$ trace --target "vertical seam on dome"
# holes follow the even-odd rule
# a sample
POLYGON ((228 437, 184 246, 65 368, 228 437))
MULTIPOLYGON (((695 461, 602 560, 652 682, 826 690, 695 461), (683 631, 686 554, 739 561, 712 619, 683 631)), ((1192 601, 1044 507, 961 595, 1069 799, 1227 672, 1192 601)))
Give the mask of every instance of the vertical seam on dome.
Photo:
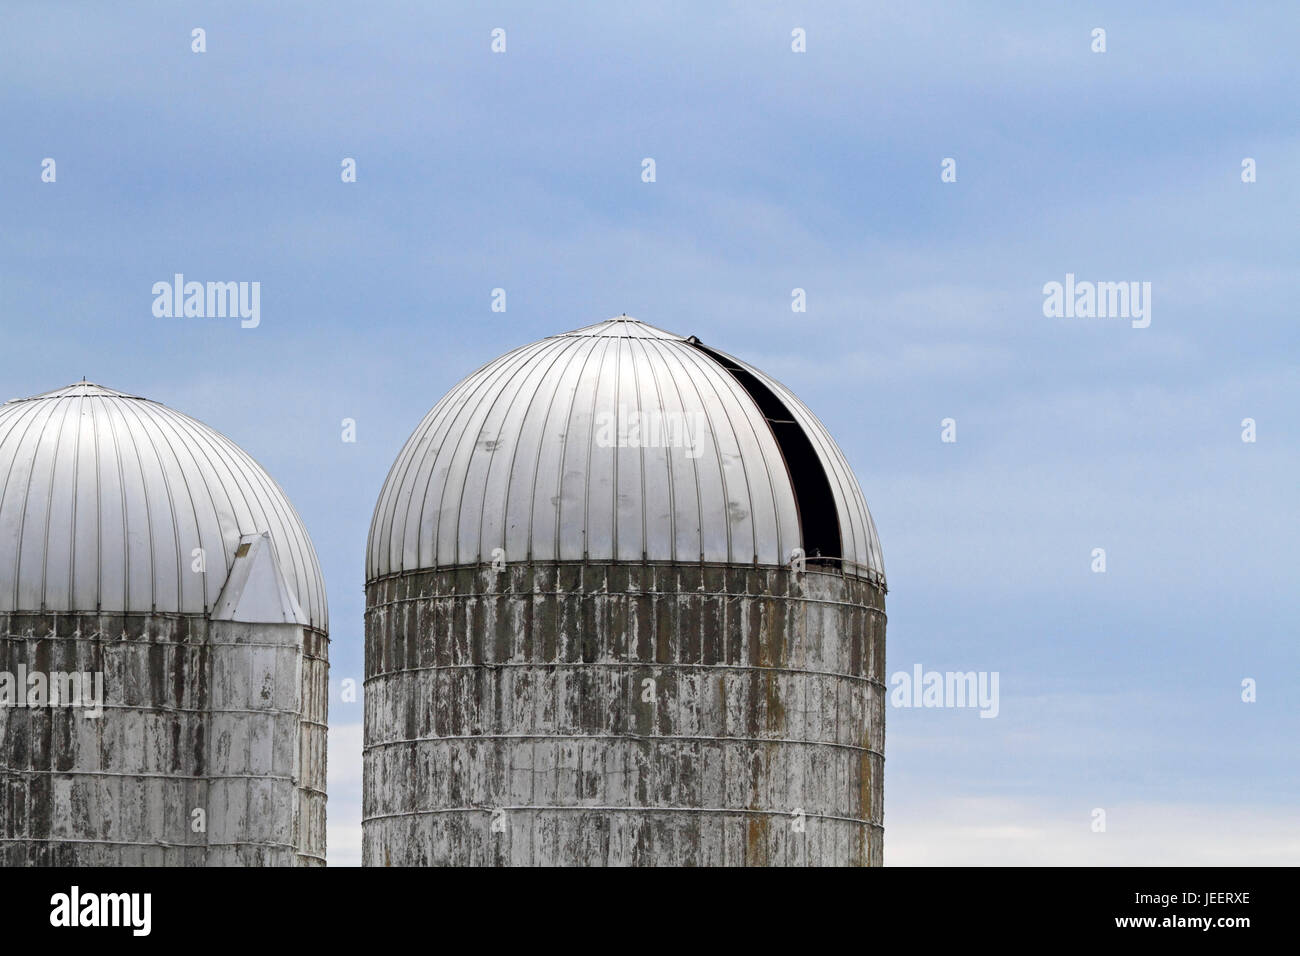
POLYGON ((565 351, 571 356, 558 380, 541 427, 543 432, 538 442, 537 461, 535 466, 532 499, 530 505, 528 559, 532 560, 534 556, 534 541, 535 515, 538 485, 541 478, 540 471, 541 454, 547 439, 546 430, 549 426, 555 396, 559 394, 564 378, 580 353, 583 357, 569 402, 569 408, 561 422, 563 428, 557 465, 555 492, 555 509, 556 519, 553 525, 554 560, 559 561, 559 511, 562 498, 562 480, 564 460, 573 408, 576 401, 577 388, 587 364, 595 350, 595 341, 584 352, 582 339, 575 337, 565 351))
MULTIPOLYGON (((682 377, 690 383, 705 417, 714 449, 723 498, 723 526, 725 531, 727 560, 730 564, 733 550, 730 522, 727 512, 727 501, 729 497, 724 464, 716 430, 706 402, 698 384, 688 372, 686 365, 677 349, 665 348, 665 354, 673 356, 683 373, 682 377)), ((704 529, 706 521, 703 504, 702 488, 699 481, 697 460, 697 493, 699 497, 699 505, 698 520, 700 528, 700 561, 704 561, 704 529)))
MULTIPOLYGON (((196 448, 202 453, 215 477, 220 477, 207 454, 199 444, 201 430, 190 428, 185 417, 164 406, 159 406, 170 427, 189 457, 208 497, 208 504, 217 525, 218 542, 222 550, 223 586, 227 567, 225 543, 220 534, 220 514, 212 488, 196 453, 196 448)), ((190 499, 198 545, 204 554, 201 588, 204 613, 208 613, 209 574, 205 544, 203 536, 204 528, 195 504, 192 483, 186 479, 185 483, 190 499)), ((173 453, 185 479, 184 469, 173 447, 173 453)))
MULTIPOLYGON (((158 464, 171 518, 171 525, 177 573, 176 586, 176 609, 179 613, 182 609, 180 545, 177 523, 175 501, 166 467, 153 436, 149 431, 145 417, 140 414, 137 408, 132 406, 131 411, 140 425, 158 464)), ((154 578, 153 593, 153 604, 156 609, 158 601, 158 593, 160 558, 154 551, 151 532, 151 566, 154 578)))
MULTIPOLYGON (((216 523, 216 532, 221 552, 222 587, 233 559, 233 550, 228 550, 221 526, 220 517, 221 512, 215 496, 193 449, 198 449, 226 499, 231 517, 238 532, 240 523, 234 499, 229 491, 232 483, 236 485, 248 512, 252 513, 244 488, 239 483, 233 469, 223 456, 223 451, 203 429, 194 429, 190 427, 184 416, 177 414, 178 428, 183 427, 190 439, 187 445, 203 480, 216 523), (219 465, 225 468, 230 481, 224 480, 219 465)), ((205 569, 204 592, 204 604, 206 609, 208 593, 208 573, 205 569)), ((214 594, 213 604, 220 597, 214 594)))
MULTIPOLYGON (((613 367, 614 375, 613 395, 615 432, 610 450, 611 468, 611 489, 610 561, 617 561, 619 554, 619 480, 620 450, 618 438, 618 431, 621 415, 621 409, 618 403, 622 396, 621 355, 625 335, 615 338, 613 367)), ((595 415, 593 414, 592 422, 593 440, 595 428, 595 415)), ((590 539, 588 534, 588 551, 590 539)))
MULTIPOLYGON (((641 557, 644 561, 648 556, 647 521, 646 467, 645 454, 646 442, 643 433, 638 443, 640 464, 639 481, 640 515, 641 519, 640 526, 641 557)), ((645 418, 642 407, 640 377, 637 367, 637 360, 634 350, 632 338, 630 336, 628 345, 629 359, 633 374, 634 390, 636 397, 639 428, 643 431, 645 418)), ((644 340, 640 337, 636 337, 636 343, 644 340)), ((662 426, 662 415, 658 421, 662 426)), ((617 500, 617 484, 615 490, 617 500)), ((614 556, 617 560, 617 551, 614 556)))
MULTIPOLYGON (((514 483, 515 469, 519 447, 530 412, 536 405, 538 396, 544 383, 550 378, 557 362, 570 351, 567 344, 562 340, 558 340, 545 371, 539 378, 532 394, 524 405, 519 418, 519 429, 515 436, 511 451, 511 456, 506 475, 505 492, 502 503, 501 534, 501 549, 505 556, 508 540, 509 503, 514 483)), ((484 505, 480 512, 480 552, 482 533, 482 515, 486 508, 487 483, 485 480, 484 497, 484 505)), ((531 499, 535 499, 535 478, 532 491, 531 499)), ((531 537, 529 550, 531 556, 531 537)), ((531 523, 529 530, 531 536, 531 523)))
MULTIPOLYGON (((391 469, 381 493, 376 516, 388 526, 381 529, 373 556, 376 574, 391 573, 395 566, 400 569, 404 565, 405 535, 410 528, 410 517, 415 494, 415 480, 423 463, 428 460, 432 469, 433 461, 428 452, 438 453, 433 441, 449 411, 470 389, 468 380, 462 380, 422 418, 391 469), (397 516, 404 506, 403 541, 396 541, 397 516), (408 494, 403 505, 403 491, 408 488, 408 476, 412 476, 408 494), (426 454, 421 455, 420 449, 427 444, 426 454)), ((420 529, 417 525, 415 546, 418 559, 420 529)))
POLYGON ((69 399, 63 411, 63 418, 56 433, 55 446, 51 458, 48 487, 45 500, 44 549, 41 565, 40 607, 44 611, 46 604, 47 573, 49 564, 50 524, 53 509, 53 490, 58 464, 59 454, 66 429, 66 420, 72 403, 69 399))
MULTIPOLYGON (((605 348, 596 367, 596 377, 593 388, 586 446, 586 464, 583 500, 582 553, 584 563, 589 553, 590 507, 592 495, 591 466, 594 437, 595 411, 599 395, 599 387, 609 349, 609 341, 617 337, 607 336, 605 340, 605 348)), ((563 502, 563 491, 561 483, 559 504, 557 508, 557 560, 559 549, 560 537, 559 533, 560 513, 563 502)), ((563 456, 561 462, 561 477, 563 474, 563 456)))
MULTIPOLYGON (((0 495, 0 514, 7 496, 8 487, 22 446, 32 425, 38 421, 42 410, 39 403, 32 403, 30 407, 30 415, 24 415, 24 410, 19 410, 12 425, 5 435, 5 440, 16 430, 20 421, 27 417, 22 433, 18 438, 14 456, 10 462, 3 491, 0 495)), ((23 498, 18 503, 19 518, 17 542, 14 553, 13 610, 19 610, 19 589, 22 533, 27 507, 27 496, 30 492, 30 485, 35 463, 35 455, 27 473, 27 488, 23 498)), ((37 445, 39 448, 39 436, 43 430, 43 425, 37 434, 37 445)))
POLYGON ((114 442, 114 456, 117 466, 119 495, 122 514, 122 572, 123 582, 122 613, 130 612, 130 587, 129 542, 130 534, 127 498, 121 447, 113 412, 118 404, 105 399, 104 404, 105 413, 114 442))
MULTIPOLYGON (((516 400, 521 393, 530 373, 535 366, 535 360, 547 350, 543 346, 529 352, 497 388, 483 420, 483 426, 486 427, 510 383, 518 376, 520 380, 514 392, 505 404, 501 425, 497 430, 490 449, 482 480, 483 485, 478 514, 477 559, 480 563, 484 561, 483 534, 483 519, 486 509, 488 489, 496 450, 502 431, 516 400)), ((456 563, 460 564, 460 525, 464 508, 465 493, 468 487, 468 475, 477 451, 479 434, 476 432, 465 471, 466 480, 462 486, 457 515, 457 538, 456 563)), ((503 510, 501 517, 503 537, 506 517, 503 510)), ((507 495, 510 475, 507 471, 507 495)))
MULTIPOLYGON (((180 478, 190 504, 198 546, 202 548, 201 526, 191 484, 187 478, 177 450, 161 426, 162 420, 171 424, 172 411, 161 405, 156 405, 161 412, 151 417, 168 449, 171 458, 175 463, 180 473, 180 478)), ((174 536, 176 540, 178 599, 178 610, 183 612, 185 607, 184 595, 185 591, 184 584, 185 567, 182 555, 183 548, 181 543, 179 525, 174 523, 174 536)), ((206 579, 203 583, 201 603, 206 613, 206 579)), ((188 448, 188 443, 178 434, 182 447, 188 448)))
MULTIPOLYGON (((798 496, 788 464, 784 460, 784 452, 772 426, 755 399, 726 367, 706 351, 693 347, 694 353, 702 357, 717 374, 724 377, 731 393, 744 412, 748 408, 762 418, 767 426, 766 436, 771 439, 777 454, 781 458, 784 468, 783 476, 790 486, 797 513, 798 509, 798 496)), ((744 414, 745 421, 754 437, 759 449, 759 457, 762 462, 772 502, 772 514, 776 533, 777 553, 777 565, 784 565, 788 559, 782 540, 780 509, 776 496, 776 486, 769 461, 769 456, 763 452, 762 440, 750 414, 744 414)), ((754 532, 754 562, 758 560, 758 528, 752 517, 754 501, 751 487, 751 527, 754 532)))
MULTIPOLYGON (((667 475, 669 532, 669 559, 677 562, 676 516, 676 497, 673 476, 671 448, 665 447, 665 463, 667 475)), ((666 413, 665 393, 660 386, 654 361, 650 357, 646 339, 642 339, 639 343, 653 382, 657 401, 661 412, 666 413)), ((684 407, 683 410, 683 434, 687 434, 687 428, 684 407)), ((643 543, 647 543, 644 536, 647 532, 644 528, 645 520, 643 503, 643 543)), ((643 496, 644 494, 644 461, 643 463, 643 496)), ((651 342, 655 339, 647 337, 651 342)))
MULTIPOLYGON (((480 381, 474 381, 465 391, 435 423, 434 435, 445 424, 445 428, 436 448, 431 455, 416 459, 422 464, 426 459, 429 464, 429 471, 424 483, 424 489, 418 496, 413 483, 410 497, 406 504, 406 520, 403 526, 402 552, 405 552, 405 534, 411 523, 411 514, 418 500, 419 511, 415 526, 415 549, 416 565, 420 567, 424 524, 423 517, 429 502, 429 494, 443 449, 451 435, 454 424, 465 410, 476 389, 484 384, 480 381)), ((432 568, 438 567, 438 549, 437 542, 440 514, 431 518, 432 528, 431 558, 427 565, 432 568)), ((440 512, 445 485, 445 481, 440 492, 438 508, 440 512)), ((419 466, 414 476, 418 478, 419 466)))
MULTIPOLYGON (((727 534, 727 563, 732 564, 736 563, 735 549, 730 507, 730 492, 727 481, 725 464, 717 431, 713 426, 713 417, 709 411, 709 406, 695 377, 688 374, 688 378, 696 389, 706 416, 710 422, 710 429, 714 436, 723 488, 723 519, 727 534)), ((745 481, 745 491, 750 512, 751 536, 751 552, 753 548, 752 495, 750 495, 748 476, 733 424, 715 384, 706 372, 702 377, 707 381, 727 422, 728 430, 737 442, 737 457, 741 460, 742 476, 745 481)), ((698 370, 707 368, 698 359, 698 353, 690 346, 686 346, 693 364, 698 370)), ((683 360, 683 368, 687 363, 683 360)), ((752 554, 749 559, 752 563, 752 554)))
MULTIPOLYGON (((394 540, 398 512, 401 506, 401 496, 413 463, 417 477, 420 464, 426 459, 418 453, 427 436, 430 448, 439 427, 449 408, 453 407, 462 394, 470 391, 473 375, 464 379, 437 403, 422 419, 400 453, 385 481, 372 523, 372 533, 377 521, 387 520, 386 539, 382 530, 373 555, 375 577, 392 572, 395 564, 400 569, 404 562, 399 558, 394 562, 394 540), (387 560, 382 557, 386 549, 387 560)), ((406 503, 406 522, 402 528, 409 528, 411 507, 415 491, 413 477, 411 488, 411 498, 406 503)), ((416 551, 418 560, 420 528, 416 527, 416 551)), ((404 539, 400 547, 404 552, 404 539)))
MULTIPOLYGON (((149 497, 148 481, 144 471, 144 464, 135 435, 127 418, 125 402, 120 402, 119 407, 127 436, 130 440, 140 476, 140 485, 144 499, 149 553, 148 567, 149 571, 150 605, 156 607, 156 573, 154 563, 154 552, 152 513, 149 497)), ((129 573, 130 566, 129 552, 126 567, 129 573)))
MULTIPOLYGON (((553 377, 554 384, 538 427, 537 447, 531 475, 524 475, 529 493, 525 560, 531 561, 533 557, 533 523, 535 519, 535 508, 540 479, 540 459, 546 440, 546 431, 555 399, 580 347, 580 343, 561 337, 556 338, 560 344, 548 373, 563 356, 565 363, 553 377)), ((510 495, 514 485, 518 445, 523 435, 528 413, 535 402, 541 386, 541 382, 520 423, 520 431, 516 438, 516 447, 513 454, 508 480, 505 506, 506 520, 508 520, 510 495)), ((503 549, 508 532, 503 521, 503 549)))
POLYGON ((77 507, 80 496, 78 486, 80 463, 81 414, 85 406, 84 391, 76 396, 77 405, 76 424, 74 438, 73 464, 71 488, 71 519, 69 528, 68 595, 69 610, 76 606, 75 573, 75 563, 77 528, 77 507))
MULTIPOLYGON (((452 475, 451 467, 468 434, 468 430, 484 400, 508 370, 521 364, 522 355, 530 346, 506 354, 515 358, 511 363, 502 363, 491 380, 480 383, 481 387, 472 391, 451 424, 460 418, 459 412, 467 412, 465 426, 452 443, 448 465, 448 480, 452 475), (470 399, 476 399, 471 410, 470 399)), ((438 510, 432 536, 433 559, 430 567, 439 567, 441 527, 448 483, 444 480, 439 496, 438 510)), ((427 503, 428 489, 437 470, 438 458, 446 444, 446 435, 440 445, 438 455, 434 458, 426 484, 425 498, 427 503)), ((460 502, 458 500, 453 555, 453 564, 458 559, 459 545, 460 502)), ((459 476, 461 480, 460 497, 463 501, 465 483, 468 477, 468 462, 466 473, 459 476)), ((473 447, 477 442, 477 430, 471 438, 469 461, 473 461, 473 447)), ((420 525, 417 534, 422 533, 423 525, 423 507, 422 503, 420 525)), ((419 550, 417 537, 417 560, 419 550)), ((451 434, 450 426, 447 435, 451 434)))
MULTIPOLYGON (((716 361, 691 346, 687 346, 692 359, 709 372, 705 375, 727 421, 728 429, 736 443, 737 457, 740 463, 744 481, 750 531, 750 553, 747 563, 754 563, 757 551, 757 530, 754 518, 755 503, 751 480, 737 429, 720 391, 715 377, 725 375, 724 388, 739 405, 740 401, 733 386, 738 385, 733 377, 718 365, 716 361)), ((725 503, 728 528, 731 524, 730 500, 727 494, 725 503)), ((729 561, 735 562, 734 549, 729 546, 729 561)), ((746 392, 745 399, 752 402, 752 398, 746 392)))
MULTIPOLYGON (((248 493, 253 490, 247 481, 239 462, 237 447, 234 453, 226 447, 220 433, 206 427, 197 427, 178 412, 177 419, 189 435, 193 443, 205 445, 215 458, 205 455, 221 488, 225 491, 236 536, 244 535, 245 522, 241 517, 231 490, 232 485, 237 490, 245 512, 248 516, 252 531, 271 530, 260 526, 266 515, 263 508, 260 518, 254 506, 256 500, 248 493), (225 471, 224 477, 218 467, 218 463, 225 471)), ((222 551, 222 585, 223 589, 233 562, 234 548, 228 551, 217 511, 217 533, 221 539, 222 551)), ((215 499, 211 500, 216 511, 215 499)))
POLYGON ((599 337, 587 337, 592 339, 590 347, 585 353, 569 401, 568 409, 560 423, 563 429, 557 458, 552 529, 553 560, 559 562, 561 549, 561 514, 563 502, 563 477, 568 444, 573 422, 573 415, 580 385, 585 375, 587 366, 600 343, 599 337))
MULTIPOLYGON (((702 488, 699 472, 698 458, 690 459, 695 493, 696 509, 697 554, 690 557, 692 561, 702 560, 704 551, 704 522, 702 488)), ((668 380, 672 385, 685 420, 687 410, 682 392, 677 379, 667 367, 668 363, 667 355, 672 351, 669 346, 662 344, 663 340, 654 340, 653 344, 666 371, 668 380)), ((676 539, 674 534, 673 551, 674 560, 677 560, 676 539)), ((674 496, 674 525, 676 521, 675 502, 674 496)), ((710 439, 714 441, 714 436, 710 433, 710 439)))
POLYGON ((96 542, 95 547, 96 587, 95 596, 97 613, 103 607, 103 512, 105 505, 101 475, 101 439, 99 427, 99 410, 103 403, 102 397, 97 396, 92 404, 92 431, 94 442, 94 470, 96 493, 96 542))

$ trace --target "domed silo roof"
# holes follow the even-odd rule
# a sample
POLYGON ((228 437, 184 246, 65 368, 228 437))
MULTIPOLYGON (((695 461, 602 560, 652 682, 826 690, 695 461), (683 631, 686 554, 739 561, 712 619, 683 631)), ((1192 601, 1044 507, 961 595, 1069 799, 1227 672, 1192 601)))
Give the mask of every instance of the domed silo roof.
POLYGON ((301 622, 325 632, 328 628, 326 596, 317 559, 304 525, 280 488, 250 456, 220 433, 157 402, 84 382, 36 396, 0 404, 0 611, 209 614, 219 600, 237 554, 257 553, 257 539, 267 534, 285 586, 301 611, 301 622), (205 571, 193 571, 195 548, 203 548, 205 571))
POLYGON ((883 586, 884 568, 877 534, 858 483, 839 448, 812 412, 784 386, 741 360, 684 337, 623 316, 514 349, 465 378, 430 411, 406 443, 389 474, 374 513, 368 547, 367 580, 410 571, 490 562, 595 560, 782 565, 797 547, 883 586))

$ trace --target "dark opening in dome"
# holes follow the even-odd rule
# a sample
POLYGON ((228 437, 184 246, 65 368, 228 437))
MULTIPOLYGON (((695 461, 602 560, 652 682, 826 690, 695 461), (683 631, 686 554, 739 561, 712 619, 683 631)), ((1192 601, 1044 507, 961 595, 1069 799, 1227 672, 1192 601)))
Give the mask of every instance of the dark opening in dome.
POLYGON ((807 559, 814 560, 818 558, 839 560, 842 555, 841 533, 834 498, 826 472, 804 429, 794 419, 793 414, 777 395, 749 371, 739 366, 726 355, 708 348, 693 336, 688 342, 724 367, 754 400, 773 432, 786 465, 795 494, 802 540, 807 559))

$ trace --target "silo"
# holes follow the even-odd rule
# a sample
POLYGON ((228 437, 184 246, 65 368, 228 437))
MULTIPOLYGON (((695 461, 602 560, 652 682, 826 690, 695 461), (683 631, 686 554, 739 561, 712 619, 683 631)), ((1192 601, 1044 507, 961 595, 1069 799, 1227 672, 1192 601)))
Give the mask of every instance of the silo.
POLYGON ((879 865, 882 861, 885 581, 877 534, 855 477, 825 428, 791 392, 758 369, 701 342, 623 316, 512 350, 464 379, 431 410, 402 449, 382 489, 369 534, 367 577, 363 860, 366 865, 879 865))
POLYGON ((279 487, 253 459, 220 433, 156 402, 85 382, 0 406, 0 865, 322 865, 325 852, 325 764, 328 629, 326 599, 317 559, 303 524, 279 487))

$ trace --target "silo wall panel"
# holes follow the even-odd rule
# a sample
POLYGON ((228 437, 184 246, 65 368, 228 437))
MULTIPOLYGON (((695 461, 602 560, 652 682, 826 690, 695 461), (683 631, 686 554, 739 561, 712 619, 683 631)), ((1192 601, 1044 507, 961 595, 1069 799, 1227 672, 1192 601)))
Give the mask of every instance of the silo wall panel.
POLYGON ((103 714, 87 717, 83 708, 0 706, 0 865, 163 865, 167 866, 319 864, 324 862, 325 722, 327 698, 325 635, 295 626, 216 623, 186 615, 0 614, 0 672, 86 673, 103 675, 103 714), (196 830, 194 810, 204 810, 204 826, 196 830))
POLYGON ((881 591, 865 581, 824 573, 752 568, 568 564, 454 569, 393 577, 368 587, 364 861, 370 865, 759 865, 880 864, 882 817, 884 603, 881 591))
POLYGON ((201 865, 205 854, 204 835, 191 832, 190 810, 207 805, 204 707, 206 703, 207 633, 203 620, 177 615, 82 615, 48 614, 0 614, 0 673, 102 674, 102 716, 89 717, 87 708, 62 706, 32 707, 0 706, 0 778, 3 782, 3 807, 0 811, 0 864, 9 866, 154 865, 201 865))

